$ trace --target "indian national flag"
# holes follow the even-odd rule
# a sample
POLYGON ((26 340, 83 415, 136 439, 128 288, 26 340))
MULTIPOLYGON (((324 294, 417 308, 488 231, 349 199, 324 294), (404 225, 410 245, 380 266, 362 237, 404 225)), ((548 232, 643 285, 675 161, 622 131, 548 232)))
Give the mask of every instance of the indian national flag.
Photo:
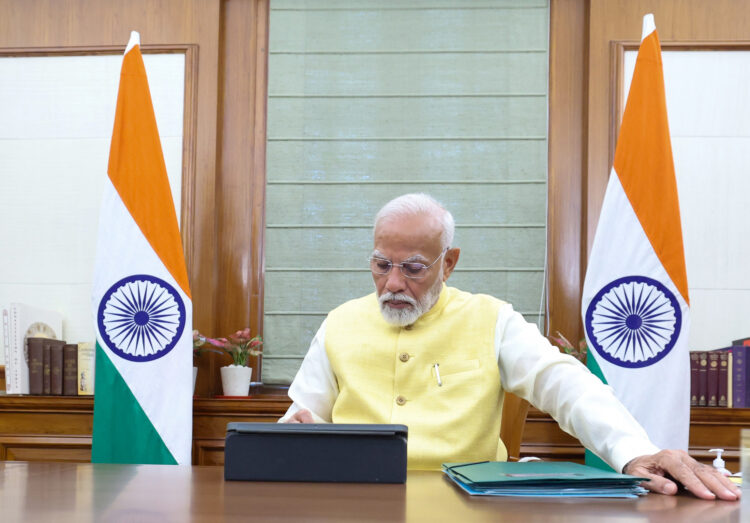
POLYGON ((119 463, 190 464, 192 432, 192 306, 180 235, 141 53, 138 33, 133 32, 123 59, 105 191, 101 210, 92 303, 97 334, 92 462, 119 463))
POLYGON ((687 449, 690 411, 688 334, 689 328, 689 301, 678 198, 667 116, 660 46, 652 15, 645 15, 643 26, 643 34, 620 130, 615 156, 590 256, 583 292, 582 314, 589 351, 589 368, 614 389, 616 395, 646 430, 653 443, 662 448, 687 449))

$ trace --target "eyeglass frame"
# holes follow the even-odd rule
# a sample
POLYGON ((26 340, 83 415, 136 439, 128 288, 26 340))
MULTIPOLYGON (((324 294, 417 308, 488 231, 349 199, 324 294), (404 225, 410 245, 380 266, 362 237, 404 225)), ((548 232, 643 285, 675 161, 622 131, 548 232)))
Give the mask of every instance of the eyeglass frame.
POLYGON ((389 274, 394 267, 398 267, 404 277, 414 280, 420 280, 425 278, 429 269, 436 264, 439 260, 445 256, 450 247, 446 247, 434 261, 428 265, 426 265, 420 262, 407 262, 395 263, 392 261, 382 257, 376 256, 372 256, 368 257, 371 267, 371 272, 376 275, 381 276, 389 274), (373 260, 381 260, 389 263, 389 268, 384 272, 375 272, 372 267, 373 260), (404 270, 404 265, 408 264, 418 264, 422 266, 420 269, 420 275, 414 276, 407 274, 404 270))

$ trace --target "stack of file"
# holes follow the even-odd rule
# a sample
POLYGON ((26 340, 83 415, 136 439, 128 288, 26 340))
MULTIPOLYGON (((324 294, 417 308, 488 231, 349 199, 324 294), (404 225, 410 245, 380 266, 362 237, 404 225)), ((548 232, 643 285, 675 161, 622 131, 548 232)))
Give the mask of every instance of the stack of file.
POLYGON ((638 485, 644 478, 611 472, 570 462, 544 462, 537 461, 525 463, 509 462, 448 463, 443 464, 443 472, 470 495, 542 497, 588 497, 633 498, 648 492, 638 485))

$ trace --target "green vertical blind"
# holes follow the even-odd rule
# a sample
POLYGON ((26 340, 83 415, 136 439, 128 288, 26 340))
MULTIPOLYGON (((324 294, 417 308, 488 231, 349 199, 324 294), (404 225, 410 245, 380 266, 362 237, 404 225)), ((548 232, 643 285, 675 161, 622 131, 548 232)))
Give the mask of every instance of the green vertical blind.
POLYGON ((372 292, 373 286, 366 259, 372 249, 372 221, 377 210, 391 198, 409 192, 428 192, 452 211, 457 225, 454 245, 462 248, 461 260, 449 283, 465 290, 491 294, 512 303, 532 323, 539 320, 545 260, 547 168, 547 96, 549 8, 546 0, 385 0, 272 0, 270 19, 264 329, 264 383, 289 383, 296 373, 314 335, 328 311, 344 301, 372 292))

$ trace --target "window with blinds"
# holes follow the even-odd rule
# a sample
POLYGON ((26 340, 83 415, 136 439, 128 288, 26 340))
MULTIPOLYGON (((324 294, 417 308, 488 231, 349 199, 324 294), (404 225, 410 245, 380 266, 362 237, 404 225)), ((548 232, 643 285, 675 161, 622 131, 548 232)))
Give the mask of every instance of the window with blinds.
POLYGON ((454 245, 461 248, 461 259, 448 284, 468 291, 488 293, 510 302, 531 322, 539 321, 544 279, 547 173, 547 103, 549 7, 546 0, 390 0, 375 2, 364 0, 272 0, 270 18, 263 382, 288 383, 293 379, 311 340, 329 310, 348 300, 374 291, 367 260, 372 248, 372 221, 377 210, 390 199, 406 192, 427 192, 443 203, 453 214, 457 223, 454 245))

